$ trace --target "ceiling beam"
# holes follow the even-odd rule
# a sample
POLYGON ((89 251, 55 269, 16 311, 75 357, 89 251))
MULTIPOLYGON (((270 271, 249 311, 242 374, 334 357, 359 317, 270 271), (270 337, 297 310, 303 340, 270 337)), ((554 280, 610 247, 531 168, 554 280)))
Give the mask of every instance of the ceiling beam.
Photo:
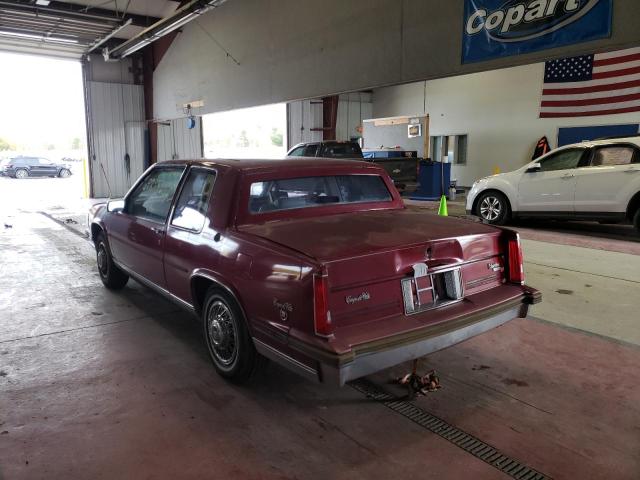
POLYGON ((121 24, 131 18, 132 25, 142 27, 147 27, 152 25, 160 20, 160 18, 128 13, 120 17, 116 11, 102 8, 63 2, 64 1, 51 0, 48 6, 39 6, 34 4, 32 0, 1 0, 0 6, 9 9, 16 11, 39 12, 58 15, 62 17, 101 21, 121 24))
POLYGON ((173 32, 207 12, 224 4, 228 0, 189 0, 186 4, 177 10, 171 15, 162 19, 152 26, 147 28, 134 37, 122 43, 122 44, 110 51, 102 51, 106 59, 121 59, 139 50, 147 45, 168 34, 173 32))

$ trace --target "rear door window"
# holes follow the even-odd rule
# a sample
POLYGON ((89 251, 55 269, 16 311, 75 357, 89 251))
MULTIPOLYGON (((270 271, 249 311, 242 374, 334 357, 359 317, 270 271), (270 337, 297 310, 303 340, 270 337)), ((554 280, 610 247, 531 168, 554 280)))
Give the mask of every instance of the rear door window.
POLYGON ((164 223, 167 218, 171 204, 184 169, 179 167, 174 168, 157 168, 147 175, 134 191, 127 199, 127 212, 134 216, 157 222, 164 223))
POLYGON ((342 175, 338 176, 323 176, 273 180, 251 183, 249 209, 251 213, 259 213, 336 204, 391 201, 392 197, 382 177, 375 175, 342 175))
POLYGON ((634 159, 635 151, 632 147, 626 146, 614 146, 610 147, 603 147, 595 150, 591 161, 591 166, 606 166, 627 165, 633 163, 634 159))
POLYGON ((207 211, 215 180, 215 172, 208 170, 192 169, 189 173, 182 189, 176 205, 171 224, 173 226, 197 232, 201 231, 204 225, 207 211))
POLYGON ((313 157, 317 156, 318 149, 319 145, 317 144, 310 144, 312 145, 308 145, 304 148, 303 155, 303 156, 308 157, 313 157))

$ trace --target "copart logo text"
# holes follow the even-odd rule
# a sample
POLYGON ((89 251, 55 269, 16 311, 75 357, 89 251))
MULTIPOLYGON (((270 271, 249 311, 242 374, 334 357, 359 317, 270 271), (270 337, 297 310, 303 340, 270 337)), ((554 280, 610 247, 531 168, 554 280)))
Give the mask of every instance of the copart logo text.
POLYGON ((465 30, 468 35, 474 35, 483 32, 496 41, 505 42, 515 42, 537 38, 560 29, 580 19, 596 6, 601 0, 508 0, 499 9, 492 11, 480 8, 474 11, 467 20, 465 30))

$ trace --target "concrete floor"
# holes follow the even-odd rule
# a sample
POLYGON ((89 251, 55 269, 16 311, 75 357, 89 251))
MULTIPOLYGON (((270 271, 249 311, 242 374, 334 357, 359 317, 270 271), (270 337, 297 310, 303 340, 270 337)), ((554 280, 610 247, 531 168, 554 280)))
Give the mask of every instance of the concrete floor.
MULTIPOLYGON (((133 281, 121 294, 105 291, 95 271, 92 247, 68 228, 51 219, 79 218, 72 215, 80 203, 70 184, 55 179, 20 182, 0 178, 0 479, 45 478, 248 478, 252 479, 379 478, 509 478, 503 473, 351 388, 329 389, 305 381, 272 364, 254 384, 236 387, 218 378, 210 364, 196 321, 133 281), (30 203, 16 202, 15 195, 30 197, 30 203)), ((528 319, 517 320, 484 335, 422 359, 423 367, 437 368, 445 387, 436 393, 416 400, 416 404, 552 478, 640 479, 640 316, 634 311, 640 292, 640 257, 607 248, 612 239, 595 233, 587 238, 590 249, 578 245, 563 232, 539 226, 532 230, 535 240, 523 240, 528 282, 544 291, 545 298, 528 319)), ((405 370, 402 366, 370 377, 371 381, 397 395, 403 393, 387 382, 405 370)), ((636 246, 635 239, 623 236, 614 240, 636 246)))

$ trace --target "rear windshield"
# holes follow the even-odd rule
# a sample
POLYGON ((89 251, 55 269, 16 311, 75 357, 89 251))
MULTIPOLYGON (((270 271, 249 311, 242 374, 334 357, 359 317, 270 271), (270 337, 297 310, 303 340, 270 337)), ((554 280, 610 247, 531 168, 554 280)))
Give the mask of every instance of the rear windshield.
POLYGON ((259 213, 319 206, 330 204, 341 204, 391 201, 392 197, 381 176, 375 175, 344 175, 340 176, 321 176, 274 180, 251 183, 249 209, 251 213, 259 213))
POLYGON ((352 143, 340 143, 336 144, 325 144, 324 149, 323 156, 331 158, 352 158, 356 157, 361 158, 362 156, 362 152, 358 144, 352 143))

